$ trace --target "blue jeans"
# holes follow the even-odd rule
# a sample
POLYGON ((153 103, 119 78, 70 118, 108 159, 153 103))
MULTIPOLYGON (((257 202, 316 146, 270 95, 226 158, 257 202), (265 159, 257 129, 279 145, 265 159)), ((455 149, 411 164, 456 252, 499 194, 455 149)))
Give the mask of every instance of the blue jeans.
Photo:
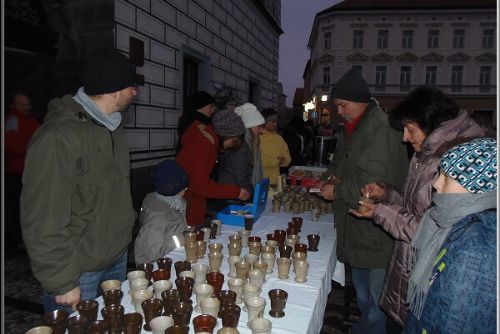
MULTIPOLYGON (((121 256, 111 265, 103 270, 92 272, 82 272, 79 280, 81 293, 80 298, 81 301, 94 299, 98 297, 102 294, 100 283, 105 280, 115 279, 122 281, 126 280, 127 260, 127 252, 126 252, 121 256)), ((71 308, 66 306, 60 305, 55 302, 54 296, 44 291, 43 294, 43 304, 45 312, 49 312, 55 310, 65 310, 70 314, 73 312, 71 308)))
POLYGON ((386 334, 386 315, 378 306, 379 299, 383 288, 386 269, 384 268, 352 268, 352 277, 354 288, 355 286, 357 303, 361 313, 361 317, 360 321, 352 326, 352 333, 357 334, 386 334))

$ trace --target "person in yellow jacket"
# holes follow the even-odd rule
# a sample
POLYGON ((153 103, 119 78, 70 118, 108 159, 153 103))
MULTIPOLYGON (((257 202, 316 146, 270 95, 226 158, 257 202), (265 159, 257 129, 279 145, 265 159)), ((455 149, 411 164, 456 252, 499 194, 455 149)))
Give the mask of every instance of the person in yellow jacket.
POLYGON ((269 179, 271 184, 277 184, 280 173, 280 167, 286 167, 291 163, 291 158, 288 147, 285 141, 277 132, 277 112, 271 108, 265 108, 262 112, 265 122, 263 126, 263 132, 260 137, 260 145, 263 173, 264 177, 269 179))

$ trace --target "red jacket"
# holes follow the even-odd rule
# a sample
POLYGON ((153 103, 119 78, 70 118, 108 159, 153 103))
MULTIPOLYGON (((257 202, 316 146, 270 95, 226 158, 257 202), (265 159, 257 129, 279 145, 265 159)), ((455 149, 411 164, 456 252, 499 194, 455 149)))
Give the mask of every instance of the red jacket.
POLYGON ((206 125, 196 119, 185 132, 181 139, 182 148, 176 156, 176 160, 184 169, 188 175, 189 181, 189 187, 185 196, 188 202, 186 216, 188 225, 193 226, 203 224, 206 212, 206 198, 228 199, 233 198, 238 198, 241 188, 235 185, 219 184, 209 177, 216 162, 217 154, 217 148, 219 145, 218 137, 213 129, 212 125, 206 125))
POLYGON ((5 171, 12 173, 22 174, 24 169, 24 163, 27 150, 28 144, 32 136, 39 126, 40 125, 36 118, 19 110, 12 108, 5 122, 5 171))

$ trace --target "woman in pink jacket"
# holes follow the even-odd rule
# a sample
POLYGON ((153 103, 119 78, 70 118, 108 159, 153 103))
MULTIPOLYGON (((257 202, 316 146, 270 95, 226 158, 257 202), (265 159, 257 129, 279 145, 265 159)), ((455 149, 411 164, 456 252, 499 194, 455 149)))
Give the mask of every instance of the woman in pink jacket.
POLYGON ((397 189, 388 184, 376 182, 365 185, 361 190, 362 194, 369 194, 369 197, 375 200, 376 204, 362 203, 369 211, 361 213, 355 209, 350 212, 357 216, 371 219, 392 236, 395 240, 393 251, 387 270, 383 289, 379 303, 381 308, 387 313, 387 333, 401 333, 408 314, 407 306, 405 305, 409 275, 409 263, 408 254, 411 242, 424 211, 431 205, 432 185, 438 176, 439 156, 435 156, 435 152, 440 145, 458 137, 469 138, 480 137, 484 135, 484 131, 473 121, 465 111, 460 111, 458 105, 450 98, 444 95, 440 90, 430 87, 420 87, 412 91, 408 97, 397 105, 391 112, 390 118, 393 125, 403 127, 404 131, 403 140, 411 145, 414 151, 404 189, 397 189))

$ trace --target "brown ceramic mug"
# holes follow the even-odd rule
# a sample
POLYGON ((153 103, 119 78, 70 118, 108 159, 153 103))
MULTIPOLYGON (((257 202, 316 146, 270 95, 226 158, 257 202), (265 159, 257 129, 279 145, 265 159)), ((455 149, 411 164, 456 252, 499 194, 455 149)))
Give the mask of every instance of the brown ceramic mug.
POLYGON ((171 268, 173 261, 171 258, 167 257, 164 257, 157 259, 157 264, 159 269, 164 269, 168 271, 169 273, 171 270, 171 268))
POLYGON ((104 291, 102 295, 103 295, 104 305, 107 306, 113 304, 121 304, 121 301, 123 296, 123 292, 120 290, 115 289, 111 289, 111 290, 104 291))
POLYGON ((180 300, 183 301, 187 301, 191 299, 193 288, 194 283, 194 279, 190 277, 180 277, 175 280, 177 290, 179 291, 180 300))
POLYGON ((269 311, 269 315, 273 317, 279 318, 284 317, 285 313, 283 311, 285 307, 287 300, 288 294, 285 290, 279 289, 271 289, 268 294, 271 302, 271 310, 269 311))
POLYGON ((123 321, 123 325, 124 333, 127 334, 140 334, 141 332, 143 317, 140 313, 134 312, 132 313, 128 313, 124 315, 123 321))
POLYGON ((163 291, 161 295, 163 303, 164 311, 164 315, 171 316, 174 314, 175 310, 175 306, 180 302, 180 298, 179 291, 175 289, 168 289, 170 290, 163 291))
POLYGON ((68 334, 83 334, 87 332, 87 326, 88 322, 86 318, 81 315, 77 315, 68 318, 68 327, 67 325, 68 334))
POLYGON ((176 277, 179 277, 180 272, 184 271, 188 271, 191 270, 191 263, 188 261, 178 261, 174 263, 174 267, 176 272, 176 277))
POLYGON ((217 321, 217 319, 210 315, 206 314, 201 314, 203 315, 196 316, 193 320, 193 324, 195 332, 195 333, 204 332, 212 333, 216 325, 217 321))
POLYGON ((98 306, 98 302, 94 300, 88 300, 84 301, 80 301, 76 307, 80 315, 84 316, 88 321, 93 321, 97 320, 98 306))
POLYGON ((189 325, 193 309, 193 307, 191 303, 180 301, 175 307, 174 313, 173 315, 174 323, 177 325, 182 325, 187 326, 189 325))
POLYGON ((122 305, 112 304, 114 305, 105 306, 101 311, 103 318, 109 323, 110 333, 113 334, 119 334, 122 332, 124 313, 124 308, 122 305))
POLYGON ((154 281, 165 280, 169 280, 170 278, 170 272, 165 269, 158 269, 154 271, 153 270, 152 276, 154 281))
POLYGON ((307 237, 309 246, 308 248, 308 252, 309 251, 315 252, 318 251, 318 247, 320 239, 320 236, 316 234, 309 234, 307 237))
POLYGON ((218 299, 219 299, 220 303, 221 306, 225 305, 234 304, 236 303, 236 299, 237 295, 236 292, 235 292, 231 290, 221 290, 216 294, 218 299))
POLYGON ((224 281, 224 276, 222 273, 218 272, 210 272, 206 274, 207 283, 213 286, 214 288, 214 293, 218 293, 222 288, 224 281))
POLYGON ((293 248, 290 246, 284 245, 280 245, 278 248, 280 253, 280 257, 286 258, 290 258, 293 248))
POLYGON ((66 331, 68 323, 68 318, 69 316, 67 312, 63 310, 56 310, 54 311, 48 312, 44 314, 43 319, 43 323, 48 326, 52 328, 53 334, 64 334, 66 331))
POLYGON ((92 334, 108 334, 109 330, 109 324, 106 320, 102 319, 104 320, 98 320, 88 323, 87 332, 87 333, 92 334))
POLYGON ((146 274, 146 279, 151 280, 152 276, 152 273, 154 269, 154 267, 152 263, 147 262, 145 263, 137 264, 136 267, 137 270, 141 270, 145 272, 146 274))
POLYGON ((219 314, 219 316, 222 320, 222 326, 225 327, 237 328, 241 312, 241 308, 238 305, 234 304, 229 304, 231 305, 225 305, 220 307, 219 314))
POLYGON ((296 244, 295 245, 295 252, 302 252, 307 253, 308 246, 306 244, 298 243, 296 244))
POLYGON ((160 316, 162 313, 163 304, 161 300, 157 299, 147 299, 141 303, 141 306, 144 312, 144 329, 147 331, 151 331, 150 322, 153 318, 160 316))

